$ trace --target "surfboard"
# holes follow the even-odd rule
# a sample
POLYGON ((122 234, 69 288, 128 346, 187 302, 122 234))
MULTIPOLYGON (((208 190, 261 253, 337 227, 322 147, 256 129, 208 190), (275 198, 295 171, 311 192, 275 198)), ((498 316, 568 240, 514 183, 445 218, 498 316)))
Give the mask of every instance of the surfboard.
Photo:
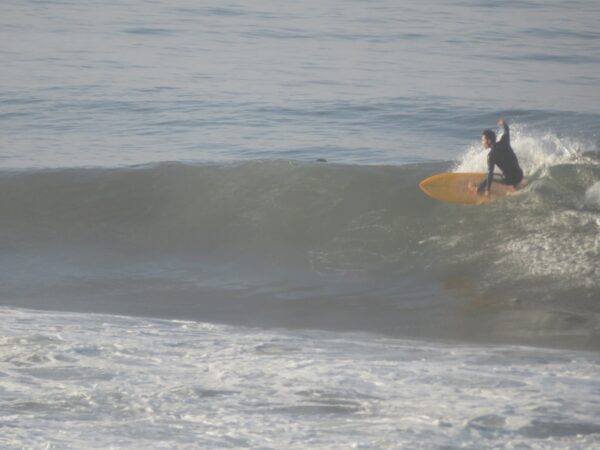
POLYGON ((475 193, 469 190, 469 183, 477 185, 483 181, 487 175, 486 173, 439 173, 423 180, 418 185, 424 193, 434 199, 450 203, 478 205, 491 202, 515 192, 513 187, 495 182, 492 185, 489 198, 484 195, 475 193))

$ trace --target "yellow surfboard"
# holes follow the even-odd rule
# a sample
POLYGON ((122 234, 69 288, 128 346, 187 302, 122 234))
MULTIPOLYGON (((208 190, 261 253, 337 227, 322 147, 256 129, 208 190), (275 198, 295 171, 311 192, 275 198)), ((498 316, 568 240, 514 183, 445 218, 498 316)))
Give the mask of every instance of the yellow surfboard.
POLYGON ((492 185, 489 198, 482 194, 478 194, 469 190, 469 183, 477 185, 483 181, 487 175, 486 173, 441 173, 432 176, 420 182, 419 186, 421 190, 431 197, 438 200, 451 203, 466 204, 474 204, 476 205, 490 202, 515 192, 514 188, 497 182, 492 183, 492 185))

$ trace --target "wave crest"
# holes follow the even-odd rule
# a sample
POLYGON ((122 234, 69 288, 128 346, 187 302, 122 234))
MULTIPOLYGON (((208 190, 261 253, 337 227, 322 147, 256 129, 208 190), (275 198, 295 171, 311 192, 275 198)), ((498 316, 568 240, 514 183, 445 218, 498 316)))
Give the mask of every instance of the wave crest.
MULTIPOLYGON (((591 148, 589 144, 573 138, 562 137, 552 132, 537 132, 530 129, 525 125, 517 123, 511 125, 511 144, 519 160, 521 166, 526 176, 539 175, 546 169, 553 166, 581 162, 584 157, 586 148, 591 148)), ((483 150, 479 144, 472 144, 459 158, 453 168, 453 172, 487 172, 487 151, 483 150)), ((498 133, 499 138, 502 133, 498 133)))

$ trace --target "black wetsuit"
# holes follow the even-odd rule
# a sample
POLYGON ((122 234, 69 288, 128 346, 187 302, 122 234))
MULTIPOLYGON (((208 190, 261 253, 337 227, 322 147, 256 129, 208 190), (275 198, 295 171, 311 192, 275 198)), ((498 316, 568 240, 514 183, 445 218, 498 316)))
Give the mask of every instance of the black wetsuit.
POLYGON ((504 178, 498 181, 503 184, 515 186, 521 182, 523 178, 523 173, 520 167, 516 156, 510 144, 510 135, 508 125, 504 123, 504 133, 501 139, 493 145, 487 157, 488 171, 487 178, 478 186, 478 193, 489 191, 493 180, 494 170, 495 166, 499 166, 504 178))

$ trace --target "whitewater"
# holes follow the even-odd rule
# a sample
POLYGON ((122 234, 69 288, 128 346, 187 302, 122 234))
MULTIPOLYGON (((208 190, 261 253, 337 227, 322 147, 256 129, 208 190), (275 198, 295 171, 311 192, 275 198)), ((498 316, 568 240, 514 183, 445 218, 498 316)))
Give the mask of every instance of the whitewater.
POLYGON ((77 3, 66 0, 6 1, 0 6, 0 312, 0 444, 1 448, 237 448, 586 449, 600 447, 600 134, 600 35, 597 30, 600 7, 592 0, 491 2, 487 0, 407 2, 272 2, 122 1, 77 3), (419 191, 419 181, 437 172, 485 172, 487 158, 479 143, 480 133, 502 117, 510 124, 512 144, 526 175, 527 186, 515 197, 475 208, 435 202, 419 191))
POLYGON ((2 367, 3 432, 0 439, 3 448, 350 448, 553 448, 590 449, 598 445, 598 378, 600 359, 594 354, 515 347, 478 347, 388 339, 369 335, 307 331, 291 333, 281 330, 260 330, 185 321, 150 320, 85 314, 47 313, 11 309, 3 311, 2 332, 10 335, 0 340, 4 361, 2 367))

